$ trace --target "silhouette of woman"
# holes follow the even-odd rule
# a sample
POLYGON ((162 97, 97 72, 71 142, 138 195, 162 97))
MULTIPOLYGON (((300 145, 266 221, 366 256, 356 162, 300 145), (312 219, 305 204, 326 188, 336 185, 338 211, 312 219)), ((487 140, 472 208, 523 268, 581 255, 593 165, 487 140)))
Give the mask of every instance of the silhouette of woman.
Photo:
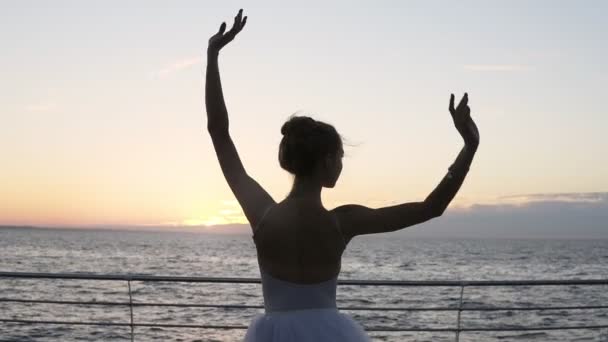
POLYGON ((292 188, 287 197, 278 203, 245 171, 229 133, 229 123, 219 75, 218 58, 220 50, 242 30, 247 21, 241 9, 236 16, 232 28, 226 32, 226 24, 222 23, 218 32, 208 42, 205 96, 209 132, 223 173, 251 226, 261 274, 265 313, 257 316, 250 325, 245 338, 247 342, 344 341, 370 341, 362 327, 349 316, 338 311, 336 307, 336 285, 341 266, 341 256, 350 240, 358 235, 396 231, 440 216, 458 191, 468 171, 479 144, 479 133, 471 117, 466 92, 458 105, 454 108, 454 94, 450 99, 449 110, 456 128, 464 140, 464 146, 446 175, 424 201, 407 203, 375 209, 353 204, 340 206, 331 210, 325 209, 321 201, 321 189, 334 187, 342 169, 343 150, 341 137, 333 126, 304 116, 291 117, 281 128, 282 137, 278 156, 281 167, 295 176, 292 188))

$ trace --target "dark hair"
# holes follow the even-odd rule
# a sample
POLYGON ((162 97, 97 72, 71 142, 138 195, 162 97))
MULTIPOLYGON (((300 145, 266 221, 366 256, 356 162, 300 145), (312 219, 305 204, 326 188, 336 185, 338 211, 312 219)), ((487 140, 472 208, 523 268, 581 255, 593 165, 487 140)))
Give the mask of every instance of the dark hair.
POLYGON ((307 176, 311 175, 317 162, 328 155, 337 155, 342 148, 342 138, 333 126, 323 122, 315 120, 307 116, 292 116, 283 125, 281 129, 283 136, 279 146, 279 161, 282 168, 291 173, 297 176, 307 176))

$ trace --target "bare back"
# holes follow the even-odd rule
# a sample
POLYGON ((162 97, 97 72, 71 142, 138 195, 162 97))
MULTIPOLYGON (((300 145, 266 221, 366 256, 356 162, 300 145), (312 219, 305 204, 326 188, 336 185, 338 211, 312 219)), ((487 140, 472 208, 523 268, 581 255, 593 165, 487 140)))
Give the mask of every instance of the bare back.
POLYGON ((287 199, 269 208, 262 220, 254 230, 254 240, 256 244, 259 262, 262 269, 274 276, 283 280, 299 283, 315 283, 327 280, 337 276, 340 271, 340 263, 342 254, 345 248, 345 241, 340 229, 336 216, 321 206, 296 199, 287 199))

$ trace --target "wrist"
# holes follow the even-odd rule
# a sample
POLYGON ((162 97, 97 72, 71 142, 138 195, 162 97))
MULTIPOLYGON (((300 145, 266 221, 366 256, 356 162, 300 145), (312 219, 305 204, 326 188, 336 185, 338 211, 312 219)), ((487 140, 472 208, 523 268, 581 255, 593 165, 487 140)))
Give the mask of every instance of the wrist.
POLYGON ((475 153, 479 145, 479 143, 466 143, 465 141, 465 145, 464 148, 468 151, 475 153))
POLYGON ((217 58, 219 55, 219 50, 215 50, 215 49, 208 48, 207 51, 207 58, 217 58))

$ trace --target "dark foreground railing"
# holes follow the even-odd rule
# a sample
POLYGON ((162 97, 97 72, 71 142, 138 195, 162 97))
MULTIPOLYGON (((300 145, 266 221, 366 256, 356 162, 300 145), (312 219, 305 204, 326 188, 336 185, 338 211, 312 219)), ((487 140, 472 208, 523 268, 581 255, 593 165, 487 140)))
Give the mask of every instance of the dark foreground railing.
MULTIPOLYGON (((465 328, 461 327, 461 311, 520 311, 608 309, 608 303, 598 303, 586 306, 548 306, 506 307, 463 306, 463 298, 465 287, 488 287, 535 286, 608 285, 608 279, 596 279, 592 280, 546 280, 490 281, 433 281, 359 280, 338 280, 339 285, 416 287, 460 287, 460 299, 457 307, 386 307, 346 306, 338 309, 352 311, 456 311, 456 326, 452 328, 419 328, 367 327, 366 331, 387 332, 455 332, 455 341, 459 341, 460 332, 537 331, 564 330, 598 330, 602 341, 601 329, 607 329, 608 325, 569 325, 514 327, 487 327, 465 328)), ((260 278, 188 277, 136 275, 73 273, 44 273, 0 272, 0 278, 19 278, 120 281, 126 282, 130 302, 92 301, 79 301, 34 299, 0 298, 0 302, 102 306, 128 306, 130 311, 130 322, 124 322, 32 320, 0 317, 0 323, 39 324, 104 326, 117 326, 130 327, 132 342, 134 339, 134 327, 141 327, 220 329, 247 329, 246 325, 177 324, 138 323, 133 320, 133 307, 184 307, 242 309, 262 309, 263 305, 207 304, 133 302, 131 282, 223 283, 240 284, 261 284, 260 278)))

